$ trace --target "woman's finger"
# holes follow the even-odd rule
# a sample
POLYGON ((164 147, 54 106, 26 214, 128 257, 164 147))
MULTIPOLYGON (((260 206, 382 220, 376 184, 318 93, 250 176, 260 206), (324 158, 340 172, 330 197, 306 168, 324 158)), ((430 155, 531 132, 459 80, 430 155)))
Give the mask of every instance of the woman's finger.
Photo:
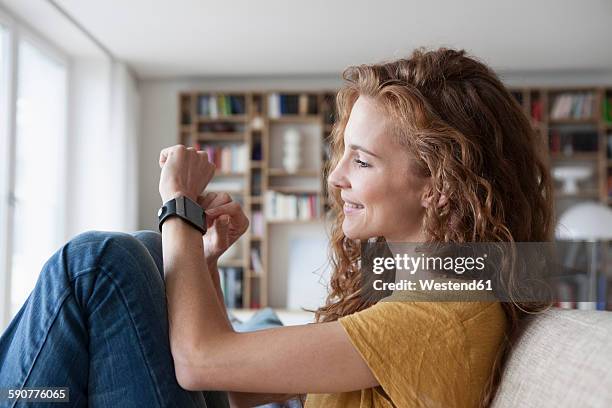
POLYGON ((207 193, 203 196, 198 196, 197 201, 200 206, 205 209, 209 207, 212 201, 217 197, 217 193, 213 192, 208 192, 210 193, 207 193))
POLYGON ((203 208, 208 209, 216 208, 222 205, 228 204, 228 203, 232 202, 232 198, 228 193, 222 192, 223 193, 218 193, 216 197, 211 201, 207 207, 203 208))
POLYGON ((240 206, 236 201, 231 201, 231 202, 220 205, 213 208, 206 209, 206 213, 211 215, 218 216, 224 214, 231 214, 229 215, 235 214, 240 210, 240 206))

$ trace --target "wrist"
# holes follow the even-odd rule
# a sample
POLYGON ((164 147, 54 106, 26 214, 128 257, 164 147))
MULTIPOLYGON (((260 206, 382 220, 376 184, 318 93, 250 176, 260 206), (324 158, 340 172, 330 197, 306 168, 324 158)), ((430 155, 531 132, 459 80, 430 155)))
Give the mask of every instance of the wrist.
POLYGON ((172 191, 174 192, 163 193, 165 194, 160 194, 162 198, 163 204, 175 198, 182 196, 184 196, 190 199, 195 202, 197 202, 197 196, 192 193, 187 192, 183 191, 172 191))

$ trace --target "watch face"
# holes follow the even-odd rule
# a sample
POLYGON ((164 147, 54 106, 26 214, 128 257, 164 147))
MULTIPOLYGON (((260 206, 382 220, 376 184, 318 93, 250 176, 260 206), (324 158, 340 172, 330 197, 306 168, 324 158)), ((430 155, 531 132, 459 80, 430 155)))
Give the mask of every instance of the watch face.
POLYGON ((158 211, 158 217, 160 217, 163 213, 165 209, 165 207, 160 207, 160 209, 158 211))

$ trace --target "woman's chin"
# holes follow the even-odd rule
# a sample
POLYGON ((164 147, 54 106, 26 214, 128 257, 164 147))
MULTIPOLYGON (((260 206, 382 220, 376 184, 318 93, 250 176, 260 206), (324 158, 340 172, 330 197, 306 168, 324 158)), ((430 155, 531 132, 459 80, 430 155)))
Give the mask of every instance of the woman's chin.
POLYGON ((369 236, 364 229, 359 229, 352 226, 348 226, 345 224, 343 224, 343 232, 346 237, 352 240, 365 240, 369 239, 369 236))

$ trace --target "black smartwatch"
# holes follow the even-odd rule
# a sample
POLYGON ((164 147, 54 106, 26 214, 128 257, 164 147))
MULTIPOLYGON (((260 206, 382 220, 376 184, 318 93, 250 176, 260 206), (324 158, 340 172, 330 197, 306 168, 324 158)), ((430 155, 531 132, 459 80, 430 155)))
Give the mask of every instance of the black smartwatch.
POLYGON ((203 234, 205 234, 207 230, 206 216, 203 208, 198 204, 186 196, 180 196, 166 202, 159 210, 158 215, 160 232, 161 232, 164 221, 172 216, 178 216, 192 226, 199 230, 203 234))

